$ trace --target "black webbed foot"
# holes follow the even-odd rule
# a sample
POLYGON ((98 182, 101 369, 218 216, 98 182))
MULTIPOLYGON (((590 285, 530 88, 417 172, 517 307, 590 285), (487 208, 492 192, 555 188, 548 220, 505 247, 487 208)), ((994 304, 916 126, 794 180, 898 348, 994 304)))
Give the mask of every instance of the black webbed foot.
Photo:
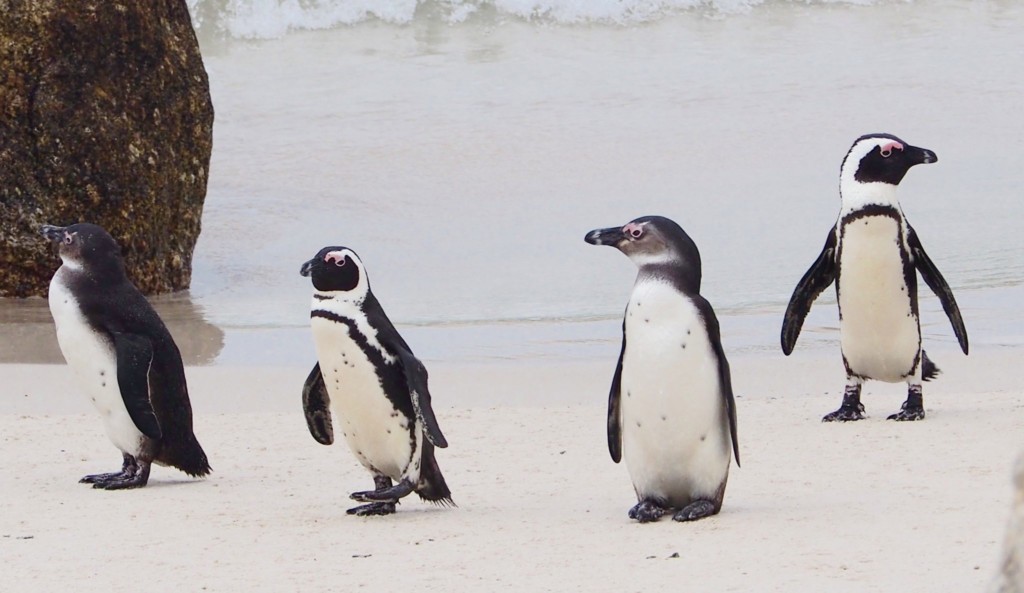
POLYGON ((865 409, 863 405, 859 403, 855 406, 848 407, 844 405, 839 409, 826 415, 822 418, 822 422, 845 422, 861 420, 865 418, 864 413, 865 409))
POLYGON ((716 508, 714 502, 707 500, 698 500, 691 503, 673 515, 673 521, 686 522, 698 520, 716 514, 716 508))
POLYGON ((401 498, 410 494, 413 490, 412 484, 407 480, 402 480, 396 485, 386 488, 370 491, 353 492, 349 498, 359 502, 389 502, 393 503, 401 498))
POLYGON ((92 484, 109 481, 122 478, 128 475, 122 471, 120 472, 105 473, 101 474, 87 475, 79 479, 79 483, 87 483, 92 484))
POLYGON ((139 462, 134 456, 124 453, 122 470, 118 472, 88 475, 80 479, 80 483, 88 483, 93 484, 93 488, 102 489, 116 489, 135 488, 145 486, 148 481, 150 466, 149 462, 139 462))
POLYGON ((381 516, 395 513, 396 509, 396 502, 376 502, 348 509, 346 513, 350 515, 361 516, 381 516))
POLYGON ((130 489, 144 487, 148 482, 148 474, 144 476, 140 473, 133 476, 124 477, 101 482, 97 482, 93 484, 93 488, 109 490, 130 489))
POLYGON ((844 395, 841 407, 837 410, 826 415, 822 418, 822 422, 844 422, 863 420, 865 408, 860 401, 861 389, 860 383, 854 382, 852 378, 848 375, 848 382, 844 391, 844 395))
POLYGON ((888 420, 905 421, 916 421, 925 419, 925 411, 923 407, 923 399, 921 385, 911 385, 908 390, 908 396, 906 401, 902 404, 900 412, 888 416, 888 420))
POLYGON ((916 405, 909 405, 909 400, 903 404, 900 411, 887 417, 888 420, 903 421, 914 421, 923 420, 925 417, 925 410, 921 404, 916 405))
POLYGON ((628 514, 629 518, 644 523, 656 521, 666 514, 667 510, 657 502, 652 500, 643 500, 629 510, 628 514))

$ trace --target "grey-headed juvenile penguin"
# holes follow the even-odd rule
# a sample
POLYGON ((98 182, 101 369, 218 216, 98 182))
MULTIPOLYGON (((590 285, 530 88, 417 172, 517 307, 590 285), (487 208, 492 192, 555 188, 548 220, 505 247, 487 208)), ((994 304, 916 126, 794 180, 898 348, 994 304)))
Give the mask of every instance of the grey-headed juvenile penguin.
POLYGON ((102 417, 108 437, 123 454, 122 471, 86 476, 80 481, 104 489, 138 488, 147 485, 152 463, 172 466, 192 476, 203 476, 211 472, 207 458, 193 432, 192 412, 180 353, 165 325, 146 299, 127 278, 119 247, 113 238, 99 226, 82 223, 66 227, 44 226, 41 234, 58 245, 62 264, 53 276, 49 288, 49 303, 60 348, 68 365, 102 417))
POLYGON ((817 296, 835 280, 840 320, 841 349, 847 378, 841 408, 824 416, 823 421, 853 421, 865 418, 861 397, 862 383, 868 379, 908 383, 908 396, 900 411, 887 417, 892 420, 911 421, 925 418, 921 384, 939 373, 922 349, 917 290, 917 272, 939 298, 964 354, 969 353, 966 329, 951 289, 924 249, 919 238, 903 214, 896 195, 897 187, 912 166, 938 161, 933 151, 910 145, 889 134, 869 134, 856 139, 842 163, 840 174, 841 207, 838 220, 829 232, 823 250, 795 288, 784 317, 781 335, 782 349, 787 356, 792 352, 809 309, 817 296))
POLYGON ((692 521, 720 512, 732 454, 739 465, 735 404, 729 367, 721 342, 718 321, 710 304, 700 295, 701 261, 697 246, 678 224, 664 217, 650 216, 635 219, 624 226, 590 231, 584 239, 590 244, 616 246, 640 268, 624 315, 622 345, 609 396, 607 424, 609 452, 615 463, 624 457, 639 502, 629 512, 629 517, 642 522, 654 521, 670 511, 676 521, 692 521))
POLYGON ((366 504, 349 509, 348 513, 362 516, 392 514, 401 498, 415 491, 422 499, 441 504, 452 505, 451 494, 435 458, 434 447, 448 447, 431 406, 427 371, 392 324, 370 289, 369 280, 362 262, 355 252, 345 247, 332 246, 321 249, 316 256, 302 265, 300 274, 311 277, 314 289, 311 310, 311 324, 318 360, 303 386, 303 404, 308 427, 315 440, 326 445, 333 444, 335 422, 341 428, 344 438, 357 459, 373 476, 375 490, 351 493, 352 499, 366 504))

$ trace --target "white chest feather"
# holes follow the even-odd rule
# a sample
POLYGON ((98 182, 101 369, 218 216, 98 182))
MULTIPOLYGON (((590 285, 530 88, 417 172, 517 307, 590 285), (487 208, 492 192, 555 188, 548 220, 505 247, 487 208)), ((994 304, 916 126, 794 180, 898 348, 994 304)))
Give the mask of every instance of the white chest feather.
POLYGON ((698 309, 690 300, 664 282, 637 283, 626 311, 626 340, 621 381, 621 417, 623 453, 634 485, 640 495, 656 496, 681 504, 696 496, 713 496, 727 474, 731 443, 725 420, 725 406, 721 395, 717 360, 698 309))
POLYGON ((129 454, 138 455, 144 437, 129 416, 119 389, 117 378, 117 363, 112 343, 109 339, 94 331, 87 323, 76 300, 64 283, 66 271, 62 268, 55 275, 50 284, 49 299, 50 310, 54 319, 59 346, 66 361, 86 395, 90 398, 103 420, 107 435, 116 447, 129 454))
POLYGON ((890 382, 903 380, 912 368, 920 347, 919 320, 913 315, 910 296, 904 274, 904 263, 901 251, 904 247, 906 234, 900 222, 890 216, 871 216, 852 221, 843 227, 840 242, 839 277, 839 304, 841 315, 841 340, 843 353, 853 373, 867 377, 890 382))
MULTIPOLYGON (((413 454, 419 450, 422 440, 422 431, 418 425, 396 409, 386 395, 377 369, 353 337, 350 329, 345 323, 314 316, 311 321, 313 335, 321 370, 330 398, 335 431, 341 431, 348 445, 357 458, 367 469, 398 480, 406 477, 415 482, 419 476, 420 457, 413 454)), ((361 324, 354 319, 345 317, 358 328, 365 327, 368 334, 360 333, 373 348, 379 344, 371 327, 365 321, 361 324)), ((314 307, 325 311, 324 301, 314 301, 314 307)))

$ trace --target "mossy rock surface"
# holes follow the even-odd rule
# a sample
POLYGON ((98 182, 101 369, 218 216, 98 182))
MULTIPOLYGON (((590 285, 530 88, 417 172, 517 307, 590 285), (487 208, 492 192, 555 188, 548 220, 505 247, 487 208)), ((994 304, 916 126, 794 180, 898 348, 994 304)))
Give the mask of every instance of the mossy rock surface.
POLYGON ((59 260, 37 231, 42 224, 66 225, 86 221, 104 226, 121 245, 130 277, 142 291, 151 294, 189 288, 192 256, 199 234, 212 145, 213 110, 208 81, 185 0, 122 2, 102 0, 0 0, 0 296, 43 295, 59 260))

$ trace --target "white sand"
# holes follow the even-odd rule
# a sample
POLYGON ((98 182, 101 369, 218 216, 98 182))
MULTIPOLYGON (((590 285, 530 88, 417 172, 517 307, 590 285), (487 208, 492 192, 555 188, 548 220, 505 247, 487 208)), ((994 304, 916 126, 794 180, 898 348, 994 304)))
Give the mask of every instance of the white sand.
POLYGON ((604 406, 611 369, 609 362, 556 365, 521 362, 485 367, 433 365, 435 407, 451 446, 438 457, 459 508, 441 510, 409 497, 394 516, 362 519, 345 516, 349 492, 372 485, 343 444, 324 448, 307 435, 298 392, 308 369, 188 368, 198 434, 215 469, 210 479, 195 481, 171 469, 155 468, 147 489, 105 493, 76 482, 83 474, 117 469, 121 460, 62 366, 0 365, 0 591, 348 591, 364 585, 378 591, 901 591, 985 591, 998 568, 1011 499, 1011 471, 1024 423, 1017 370, 1019 351, 994 350, 965 357, 947 350, 930 353, 946 374, 925 387, 927 421, 911 424, 888 423, 883 416, 898 409, 904 395, 900 387, 872 384, 864 391, 869 420, 845 425, 820 424, 819 417, 838 406, 842 381, 837 352, 797 352, 793 357, 733 355, 743 468, 733 468, 722 514, 697 523, 637 525, 625 513, 635 501, 625 468, 611 463, 605 447, 604 406))

